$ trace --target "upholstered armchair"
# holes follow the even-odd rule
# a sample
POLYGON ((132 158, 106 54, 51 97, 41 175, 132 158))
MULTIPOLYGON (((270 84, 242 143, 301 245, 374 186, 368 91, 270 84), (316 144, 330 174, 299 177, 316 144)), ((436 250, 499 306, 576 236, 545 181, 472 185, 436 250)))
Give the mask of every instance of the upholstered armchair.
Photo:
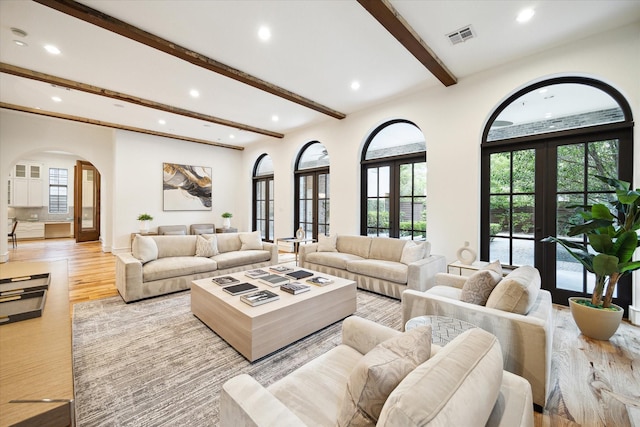
POLYGON ((402 294, 402 311, 403 323, 416 316, 427 315, 445 316, 462 320, 473 324, 489 332, 497 337, 501 346, 505 370, 525 378, 531 384, 534 404, 538 410, 544 408, 549 390, 553 331, 553 312, 550 292, 540 289, 540 276, 538 270, 530 266, 524 266, 515 270, 503 278, 501 273, 497 276, 481 271, 468 278, 440 272, 435 278, 435 286, 424 292, 408 290, 402 294), (474 292, 473 285, 474 276, 484 276, 486 278, 493 275, 495 282, 489 289, 474 292))
POLYGON ((233 377, 222 386, 220 404, 220 423, 222 427, 251 426, 326 426, 367 425, 404 427, 446 425, 464 426, 475 425, 500 426, 533 426, 533 413, 530 386, 526 380, 503 370, 500 346, 495 337, 479 328, 468 330, 443 347, 431 344, 431 326, 425 326, 403 333, 362 318, 352 316, 343 322, 342 343, 266 388, 246 374, 233 377))

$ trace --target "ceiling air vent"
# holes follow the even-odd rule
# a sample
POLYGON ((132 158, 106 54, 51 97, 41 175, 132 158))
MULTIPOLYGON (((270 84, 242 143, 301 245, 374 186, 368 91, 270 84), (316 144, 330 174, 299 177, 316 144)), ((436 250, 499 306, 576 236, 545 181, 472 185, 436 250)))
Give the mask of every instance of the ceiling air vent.
POLYGON ((454 32, 447 34, 447 37, 453 45, 461 43, 466 41, 469 39, 476 37, 475 33, 471 25, 459 29, 454 32))

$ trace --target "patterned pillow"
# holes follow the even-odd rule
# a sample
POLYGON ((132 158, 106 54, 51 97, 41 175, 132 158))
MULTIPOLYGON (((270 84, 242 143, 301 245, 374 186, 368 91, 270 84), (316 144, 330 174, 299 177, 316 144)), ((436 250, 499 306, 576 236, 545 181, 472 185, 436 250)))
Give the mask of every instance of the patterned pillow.
POLYGON ((380 343, 360 359, 354 367, 347 382, 347 388, 341 409, 338 415, 338 426, 342 427, 351 426, 374 426, 378 419, 388 396, 406 376, 422 363, 429 359, 431 352, 431 325, 416 327, 409 331, 380 343))
POLYGON ((336 243, 337 245, 337 235, 330 236, 322 235, 318 235, 318 241, 317 252, 337 252, 336 243))
POLYGON ((241 241, 241 246, 240 251, 248 250, 262 250, 263 248, 262 240, 259 231, 248 233, 241 233, 238 235, 241 241))
POLYGON ((479 305, 485 305, 491 293, 501 279, 503 277, 493 270, 479 270, 471 275, 466 281, 463 286, 461 294, 461 301, 479 305))
POLYGON ((202 235, 198 235, 196 242, 196 257, 211 257, 219 254, 217 243, 217 239, 215 235, 206 238, 202 235))
POLYGON ((136 235, 133 242, 132 247, 132 255, 136 258, 140 260, 143 264, 153 260, 157 259, 158 255, 158 248, 155 240, 151 237, 146 236, 136 235))

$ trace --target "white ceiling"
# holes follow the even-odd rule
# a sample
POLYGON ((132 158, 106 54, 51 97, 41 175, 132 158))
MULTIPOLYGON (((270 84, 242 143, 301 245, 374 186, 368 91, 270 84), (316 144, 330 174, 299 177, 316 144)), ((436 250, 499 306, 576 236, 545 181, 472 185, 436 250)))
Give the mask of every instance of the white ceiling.
MULTIPOLYGON (((194 0, 86 0, 81 3, 127 23, 347 115, 385 100, 441 83, 394 38, 355 0, 216 1, 194 0), (268 25, 273 35, 267 43, 256 36, 261 25, 268 25), (355 79, 362 85, 356 92, 349 87, 355 79)), ((0 0, 0 62, 259 128, 284 134, 326 120, 339 120, 227 78, 32 1, 20 0, 0 0), (42 48, 47 44, 57 45, 62 54, 52 56, 42 48), (12 34, 11 28, 19 28, 29 33, 23 39, 12 34), (189 95, 191 88, 201 93, 196 100, 189 95), (14 44, 15 38, 28 43, 26 48, 14 44)), ((534 1, 478 1, 394 0, 390 2, 459 81, 478 72, 557 46, 640 20, 640 1, 534 1), (452 46, 445 34, 471 24, 478 37, 452 46), (534 7, 536 14, 530 22, 520 25, 514 18, 525 7, 534 7)), ((157 110, 7 74, 0 73, 0 102, 240 147, 270 137, 157 110), (51 96, 59 96, 63 102, 53 102, 51 96)))

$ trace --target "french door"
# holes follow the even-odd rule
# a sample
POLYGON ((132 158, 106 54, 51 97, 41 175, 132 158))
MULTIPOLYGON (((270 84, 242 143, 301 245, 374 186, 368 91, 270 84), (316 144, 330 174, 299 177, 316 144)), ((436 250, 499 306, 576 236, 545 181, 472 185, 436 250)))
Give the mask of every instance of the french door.
MULTIPOLYGON (((483 148, 482 169, 481 257, 485 260, 499 259, 504 266, 535 265, 542 275, 542 287, 550 291, 554 302, 566 305, 568 296, 586 296, 592 292, 594 285, 594 275, 588 272, 559 245, 540 242, 543 238, 551 235, 565 238, 571 224, 581 220, 575 208, 609 200, 612 190, 592 176, 597 175, 612 176, 631 182, 633 156, 630 130, 605 132, 574 132, 564 137, 542 138, 526 143, 489 146, 483 148)), ((626 312, 631 299, 631 279, 628 274, 617 288, 614 302, 624 307, 626 312)))
POLYGON ((260 231, 262 240, 274 242, 274 179, 272 175, 271 176, 254 178, 254 212, 253 216, 254 220, 253 229, 260 231))
POLYGON ((307 238, 312 238, 317 239, 319 235, 330 235, 330 175, 327 167, 313 171, 296 172, 296 180, 295 187, 297 204, 294 217, 295 224, 303 229, 307 238))
POLYGON ((75 221, 76 225, 75 230, 76 242, 82 242, 99 240, 100 234, 100 175, 98 171, 91 163, 84 161, 77 161, 75 169, 75 190, 74 199, 75 221))

